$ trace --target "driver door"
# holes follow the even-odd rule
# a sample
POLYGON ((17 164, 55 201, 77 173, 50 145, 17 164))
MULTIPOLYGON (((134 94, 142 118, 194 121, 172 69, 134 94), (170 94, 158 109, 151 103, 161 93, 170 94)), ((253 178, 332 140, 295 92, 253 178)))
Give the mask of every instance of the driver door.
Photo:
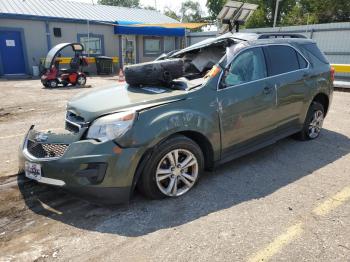
POLYGON ((220 83, 220 88, 218 91, 218 98, 219 114, 221 123, 222 153, 223 158, 242 154, 249 149, 253 149, 262 143, 266 143, 270 137, 272 137, 275 126, 273 114, 275 105, 275 98, 276 94, 274 86, 269 86, 268 80, 266 82, 267 71, 264 53, 261 47, 254 47, 243 51, 236 56, 225 71, 220 83))

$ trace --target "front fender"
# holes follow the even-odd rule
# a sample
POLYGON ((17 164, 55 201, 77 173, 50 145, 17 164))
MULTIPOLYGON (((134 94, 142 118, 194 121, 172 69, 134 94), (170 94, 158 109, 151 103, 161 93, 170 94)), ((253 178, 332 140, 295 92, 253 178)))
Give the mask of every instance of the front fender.
POLYGON ((195 99, 185 99, 177 102, 154 108, 141 112, 134 126, 130 135, 122 141, 117 141, 121 146, 130 147, 142 147, 151 148, 160 142, 173 134, 186 131, 187 132, 196 132, 207 138, 207 140, 211 143, 214 153, 214 158, 217 158, 221 149, 219 122, 215 101, 201 101, 201 103, 197 103, 195 99))

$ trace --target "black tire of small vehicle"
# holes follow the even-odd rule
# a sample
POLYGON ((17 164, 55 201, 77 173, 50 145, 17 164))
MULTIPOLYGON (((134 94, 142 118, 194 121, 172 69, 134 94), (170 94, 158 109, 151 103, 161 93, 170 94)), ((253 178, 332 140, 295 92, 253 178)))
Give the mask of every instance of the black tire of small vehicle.
POLYGON ((178 148, 182 148, 188 150, 196 156, 198 163, 198 177, 196 183, 198 182, 201 173, 204 169, 204 158, 203 153, 197 143, 190 139, 184 136, 180 135, 176 135, 166 140, 155 147, 151 156, 142 173, 137 185, 138 190, 147 197, 151 199, 160 199, 168 197, 160 191, 157 186, 155 173, 159 162, 168 152, 178 148))
POLYGON ((298 133, 293 136, 295 139, 303 141, 312 140, 317 138, 318 136, 314 138, 311 138, 309 135, 309 127, 310 123, 312 120, 313 115, 315 111, 320 110, 324 113, 324 109, 323 105, 317 102, 312 102, 308 110, 306 118, 304 122, 303 129, 298 133))
POLYGON ((86 77, 84 76, 78 76, 77 81, 75 85, 79 87, 85 86, 87 81, 86 77), (80 77, 84 79, 84 80, 83 84, 78 83, 78 80, 80 77))
POLYGON ((69 83, 66 81, 62 81, 62 83, 63 87, 67 87, 69 83))
POLYGON ((56 80, 49 80, 47 83, 47 87, 49 88, 57 88, 58 86, 58 81, 56 80), (51 84, 53 82, 57 83, 56 84, 55 87, 52 87, 51 84))

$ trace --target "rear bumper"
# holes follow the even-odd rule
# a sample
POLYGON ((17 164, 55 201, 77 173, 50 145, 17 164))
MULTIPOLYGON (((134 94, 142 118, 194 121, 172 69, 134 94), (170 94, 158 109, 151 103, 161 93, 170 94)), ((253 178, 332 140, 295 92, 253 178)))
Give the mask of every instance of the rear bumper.
POLYGON ((130 198, 134 175, 139 161, 143 153, 141 149, 137 148, 128 148, 116 150, 117 145, 112 141, 102 143, 91 140, 80 140, 72 134, 64 134, 60 135, 49 133, 44 134, 49 138, 44 143, 65 143, 69 145, 63 155, 59 157, 55 157, 39 158, 31 154, 27 147, 27 141, 35 139, 38 132, 34 130, 30 130, 27 135, 19 153, 19 169, 24 171, 26 161, 39 164, 41 165, 41 172, 42 178, 37 182, 61 187, 81 197, 94 202, 99 202, 115 204, 127 202, 130 198))

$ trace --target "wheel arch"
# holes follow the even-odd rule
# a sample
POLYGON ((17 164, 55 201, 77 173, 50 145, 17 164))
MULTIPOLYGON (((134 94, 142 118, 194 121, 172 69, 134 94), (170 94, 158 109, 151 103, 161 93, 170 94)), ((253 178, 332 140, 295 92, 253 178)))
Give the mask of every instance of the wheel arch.
POLYGON ((157 146, 170 138, 174 136, 181 135, 186 137, 192 140, 201 148, 204 158, 204 165, 206 170, 211 170, 214 166, 215 161, 214 158, 214 150, 212 145, 209 139, 204 135, 197 131, 187 130, 185 131, 181 131, 175 132, 169 135, 162 139, 155 145, 147 149, 144 153, 140 159, 136 169, 132 184, 131 192, 130 196, 132 195, 140 178, 142 174, 143 170, 147 164, 157 146))
POLYGON ((205 169, 212 169, 214 165, 214 151, 213 147, 211 143, 207 137, 201 133, 196 131, 183 131, 176 133, 173 135, 179 134, 184 135, 184 136, 189 138, 195 142, 201 149, 204 156, 204 159, 205 169))
POLYGON ((323 106, 325 115, 325 117, 327 113, 329 108, 329 99, 328 95, 327 95, 324 93, 319 93, 315 95, 312 101, 313 102, 317 102, 321 104, 323 106))

